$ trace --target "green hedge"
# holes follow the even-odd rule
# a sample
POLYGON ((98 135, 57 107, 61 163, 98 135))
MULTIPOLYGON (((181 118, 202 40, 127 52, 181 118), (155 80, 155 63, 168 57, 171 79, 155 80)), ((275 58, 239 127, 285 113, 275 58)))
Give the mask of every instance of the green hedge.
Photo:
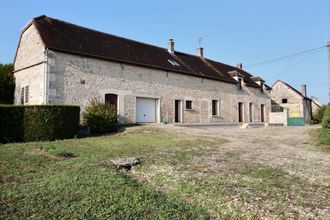
POLYGON ((70 138, 77 134, 79 128, 80 106, 52 105, 34 105, 24 106, 0 105, 0 142, 3 143, 9 142, 32 141, 52 140, 70 138))
POLYGON ((327 105, 325 112, 323 116, 322 123, 322 128, 325 128, 330 129, 330 105, 327 105))
POLYGON ((318 123, 318 124, 322 122, 323 117, 327 106, 326 105, 322 105, 313 115, 313 117, 314 123, 318 123))

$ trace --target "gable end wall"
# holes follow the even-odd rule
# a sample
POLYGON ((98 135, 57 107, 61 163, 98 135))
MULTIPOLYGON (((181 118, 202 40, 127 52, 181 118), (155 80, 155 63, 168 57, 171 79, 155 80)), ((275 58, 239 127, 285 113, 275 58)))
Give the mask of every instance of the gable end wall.
POLYGON ((44 45, 40 36, 34 24, 32 24, 22 33, 18 47, 14 64, 15 90, 15 104, 20 104, 20 95, 22 87, 29 86, 29 104, 43 104, 44 78, 44 72, 45 66, 43 62, 44 60, 44 45))

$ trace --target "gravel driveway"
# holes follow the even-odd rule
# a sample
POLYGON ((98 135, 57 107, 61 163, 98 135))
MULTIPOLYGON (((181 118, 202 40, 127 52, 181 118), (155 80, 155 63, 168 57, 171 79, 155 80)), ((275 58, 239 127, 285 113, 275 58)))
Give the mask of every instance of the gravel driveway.
MULTIPOLYGON (((239 207, 245 214, 264 219, 288 218, 297 219, 330 219, 330 152, 324 150, 317 144, 317 140, 311 135, 319 126, 288 127, 251 128, 243 129, 239 128, 195 127, 182 127, 170 125, 163 126, 153 125, 150 127, 161 128, 174 135, 183 137, 187 140, 199 138, 203 144, 197 151, 193 147, 184 151, 185 155, 191 157, 192 161, 179 161, 174 165, 165 161, 149 168, 141 174, 156 186, 160 185, 176 193, 181 193, 192 201, 199 203, 213 214, 213 218, 221 218, 227 212, 232 213, 233 207, 239 207), (183 194, 180 184, 194 191, 201 192, 200 194, 183 194), (160 176, 167 176, 160 179, 150 177, 160 176), (223 205, 219 209, 219 203, 223 205)), ((164 155, 171 153, 170 149, 163 154, 164 155)))

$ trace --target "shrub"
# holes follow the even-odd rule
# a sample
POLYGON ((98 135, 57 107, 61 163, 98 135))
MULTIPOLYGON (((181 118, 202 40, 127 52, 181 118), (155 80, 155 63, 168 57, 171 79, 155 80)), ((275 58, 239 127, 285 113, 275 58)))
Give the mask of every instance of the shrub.
POLYGON ((113 106, 102 103, 96 99, 92 99, 85 109, 84 114, 83 112, 84 123, 91 128, 91 133, 97 134, 100 134, 116 130, 117 128, 117 113, 115 107, 113 106))
POLYGON ((20 106, 0 105, 0 142, 4 143, 8 142, 31 141, 54 140, 59 139, 70 138, 77 134, 79 127, 79 118, 80 110, 79 106, 51 105, 40 105, 20 106))
POLYGON ((24 111, 24 106, 4 105, 0 105, 0 143, 14 142, 19 141, 23 141, 24 133, 23 121, 24 111))
POLYGON ((315 122, 316 123, 321 123, 323 118, 324 113, 326 108, 326 105, 324 105, 320 107, 313 115, 313 119, 315 122))
POLYGON ((324 113, 324 115, 322 121, 322 128, 325 128, 330 129, 330 105, 327 105, 326 109, 324 113))

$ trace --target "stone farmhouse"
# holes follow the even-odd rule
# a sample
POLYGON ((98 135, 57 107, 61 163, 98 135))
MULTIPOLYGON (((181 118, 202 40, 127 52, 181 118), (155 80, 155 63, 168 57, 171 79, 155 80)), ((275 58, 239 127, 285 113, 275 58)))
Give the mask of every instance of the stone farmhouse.
POLYGON ((241 123, 267 123, 269 119, 269 112, 271 108, 270 89, 260 77, 255 77, 242 69, 242 65, 234 66, 227 65, 207 58, 203 56, 203 48, 198 48, 196 56, 176 51, 174 47, 174 41, 170 38, 167 49, 131 40, 79 26, 45 16, 35 18, 25 26, 22 31, 14 62, 14 75, 16 83, 15 98, 15 104, 72 104, 81 106, 82 111, 91 98, 97 98, 105 102, 116 106, 120 123, 159 123, 163 121, 170 123, 220 123, 224 122, 241 123))
POLYGON ((303 118, 303 123, 307 124, 311 123, 312 115, 312 101, 307 95, 306 85, 302 85, 302 91, 300 92, 288 84, 278 79, 273 85, 271 90, 272 106, 272 112, 278 112, 283 110, 287 110, 288 118, 303 118))

